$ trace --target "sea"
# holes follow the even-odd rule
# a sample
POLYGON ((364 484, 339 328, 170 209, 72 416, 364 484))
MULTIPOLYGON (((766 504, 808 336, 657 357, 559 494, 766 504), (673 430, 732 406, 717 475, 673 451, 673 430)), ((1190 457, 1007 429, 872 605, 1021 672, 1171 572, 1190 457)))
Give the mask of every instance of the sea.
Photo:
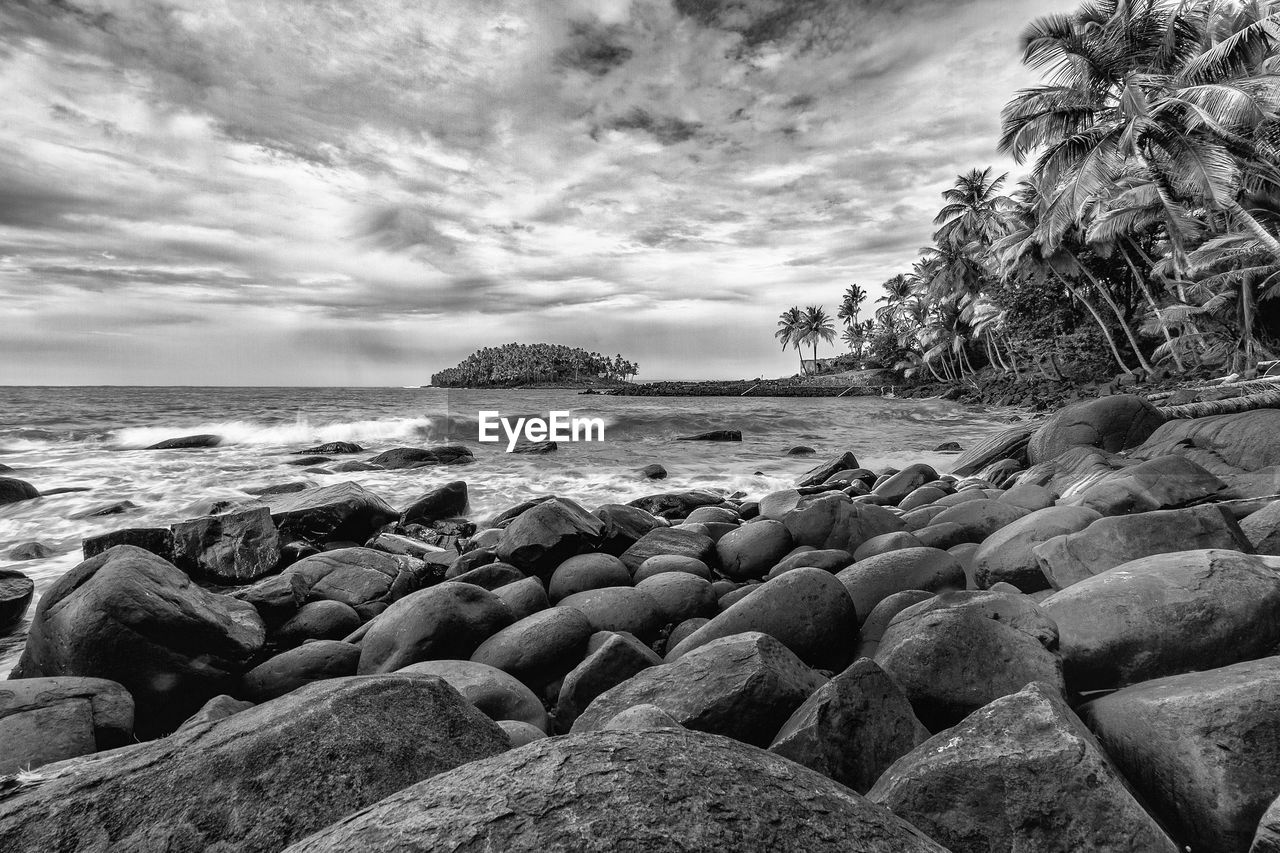
MULTIPOLYGON (((1010 410, 976 409, 937 399, 700 397, 694 398, 582 395, 573 390, 450 390, 431 388, 98 387, 0 387, 0 466, 0 475, 26 480, 42 491, 69 487, 83 490, 0 506, 0 567, 19 569, 35 580, 38 596, 81 559, 81 539, 123 527, 165 526, 192 516, 192 505, 210 498, 246 499, 245 487, 300 482, 319 486, 352 479, 399 507, 446 481, 467 481, 473 518, 482 519, 529 498, 552 494, 572 498, 589 509, 663 491, 706 487, 756 496, 790 486, 799 474, 829 456, 852 449, 862 466, 877 470, 923 460, 944 471, 955 455, 934 451, 941 442, 955 441, 966 447, 1005 427, 1016 413, 1010 410), (334 460, 363 459, 391 447, 462 443, 476 455, 473 465, 330 474, 322 466, 302 468, 291 464, 299 450, 334 440, 358 443, 368 452, 334 460), (604 421, 604 441, 563 442, 548 455, 506 453, 506 442, 478 442, 480 412, 495 412, 490 418, 548 417, 552 410, 604 421), (152 444, 174 437, 208 433, 223 437, 220 447, 194 450, 145 450, 152 444), (678 437, 719 429, 740 430, 741 442, 678 442, 678 437), (38 541, 53 550, 47 558, 17 561, 8 556, 14 545, 38 541), (669 476, 658 483, 640 478, 637 470, 653 462, 665 466, 669 476), (76 518, 86 512, 126 501, 133 506, 117 514, 76 518), (814 448, 815 456, 787 455, 797 444, 814 448)), ((26 627, 0 639, 0 678, 17 662, 26 627)))

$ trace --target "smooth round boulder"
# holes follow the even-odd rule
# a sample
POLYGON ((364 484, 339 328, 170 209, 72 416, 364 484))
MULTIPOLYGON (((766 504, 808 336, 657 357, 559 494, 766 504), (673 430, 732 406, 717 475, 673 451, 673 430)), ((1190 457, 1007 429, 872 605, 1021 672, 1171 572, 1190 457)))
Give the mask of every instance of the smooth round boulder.
POLYGON ((643 704, 634 706, 623 711, 614 717, 603 726, 601 730, 624 730, 637 731, 662 728, 675 729, 682 728, 679 723, 666 712, 654 705, 648 704, 643 704))
POLYGON ((361 654, 358 673, 365 674, 395 671, 416 662, 428 660, 467 660, 482 642, 513 622, 510 610, 494 593, 474 585, 449 581, 411 594, 397 601, 370 623, 361 642, 361 654))
POLYGON ((550 498, 522 512, 506 527, 496 550, 499 559, 512 564, 531 575, 547 579, 554 569, 572 556, 594 550, 603 540, 605 529, 603 522, 572 501, 560 498, 550 498))
POLYGON ((876 652, 886 630, 894 617, 906 608, 932 598, 936 593, 922 590, 905 590, 893 594, 881 600, 864 619, 860 629, 860 637, 857 658, 874 658, 876 652))
POLYGON ((595 631, 587 617, 573 608, 553 607, 524 618, 503 629, 482 643, 471 656, 471 660, 492 666, 514 676, 536 693, 540 693, 545 687, 569 672, 580 662, 585 654, 588 640, 595 631))
POLYGON ((360 627, 363 621, 355 609, 343 602, 331 600, 320 600, 305 604, 270 636, 277 646, 285 649, 298 646, 308 640, 335 640, 345 638, 360 627))
POLYGON ((764 519, 745 524, 729 532, 719 539, 715 546, 723 575, 735 580, 746 580, 762 578, 780 560, 792 550, 793 544, 790 533, 782 522, 770 519, 764 519))
POLYGON ((240 697, 255 703, 261 703, 277 698, 313 682, 339 677, 354 675, 361 651, 358 646, 336 640, 316 640, 279 654, 256 666, 242 677, 239 692, 240 697))
POLYGON ((889 552, 912 547, 919 547, 923 545, 914 533, 906 531, 896 531, 872 537, 861 544, 853 553, 851 563, 889 552))
POLYGON ((802 550, 797 549, 777 563, 766 576, 766 580, 771 580, 782 573, 803 567, 820 568, 831 572, 835 572, 851 564, 855 560, 850 553, 841 549, 815 549, 806 547, 802 550))
POLYGON ((852 553, 867 539, 881 534, 905 529, 905 524, 896 514, 882 507, 856 502, 842 493, 827 493, 802 500, 798 506, 783 517, 783 522, 790 533, 795 544, 812 546, 817 549, 842 549, 852 553))
POLYGON ((870 614, 879 602, 891 595, 906 590, 922 590, 933 592, 948 589, 965 589, 966 579, 963 567, 957 559, 945 551, 933 548, 916 547, 900 549, 864 559, 841 571, 835 576, 844 586, 858 613, 862 615, 870 614))
POLYGON ((626 566, 618 557, 603 553, 575 555, 559 565, 552 573, 548 585, 548 596, 553 603, 572 595, 589 590, 615 586, 631 586, 632 576, 626 566))
POLYGON ((1154 433, 1164 422, 1164 417, 1150 401, 1139 395, 1111 395, 1070 405, 1050 416, 1032 435, 1027 446, 1028 461, 1033 465, 1053 460, 1070 448, 1081 446, 1094 447, 1113 453, 1139 445, 1154 433))
POLYGON ((948 492, 936 486, 928 485, 922 485, 909 493, 897 503, 898 508, 905 512, 928 505, 946 496, 948 492))
POLYGON ((939 524, 954 523, 964 528, 967 541, 979 543, 1000 529, 1029 514, 1029 510, 997 500, 983 497, 977 500, 969 501, 950 507, 932 518, 930 524, 939 524))
POLYGON ((703 506, 694 509, 685 519, 685 523, 708 523, 715 522, 732 524, 737 525, 740 521, 739 515, 734 510, 717 506, 703 506))
POLYGON ((0 505, 19 502, 34 499, 40 496, 39 491, 28 482, 13 477, 0 477, 0 505))
POLYGON ((872 494, 883 498, 890 503, 894 505, 923 485, 937 478, 937 472, 930 466, 924 463, 915 463, 891 475, 873 487, 872 494))
POLYGON ((446 573, 446 579, 461 583, 471 584, 492 591, 525 578, 525 574, 515 566, 502 562, 493 562, 458 572, 453 571, 461 567, 458 560, 446 573))
POLYGON ((432 676, 441 678, 461 694, 464 699, 494 721, 513 720, 530 724, 545 733, 550 733, 550 722, 542 703, 530 689, 512 676, 486 664, 465 660, 442 660, 416 662, 397 671, 399 675, 432 676))
POLYGON ((653 640, 664 621, 664 615, 652 597, 637 588, 620 586, 585 591, 568 596, 557 603, 556 607, 570 607, 582 612, 590 622, 595 631, 612 631, 629 633, 646 641, 653 640))
POLYGON ((708 623, 711 619, 704 617, 696 617, 685 620, 674 627, 668 636, 667 641, 667 649, 673 648, 704 625, 708 623))
POLYGON ((514 720, 499 720, 498 725, 507 735, 510 739, 512 748, 518 748, 534 741, 548 737, 547 733, 528 723, 514 720))
POLYGON ((34 595, 35 584, 33 580, 20 571, 12 569, 0 569, 0 634, 18 625, 26 614, 34 595))
POLYGON ((1035 592, 1050 588, 1050 582, 1041 569, 1035 550, 1037 546, 1057 536, 1073 533, 1082 530, 1103 516, 1087 507, 1061 506, 1051 506, 1031 512, 998 530, 982 541, 974 555, 974 575, 976 585, 982 590, 1000 582, 1009 583, 1026 593, 1035 592))
POLYGON ((639 582, 635 588, 653 597, 666 623, 677 623, 716 612, 717 599, 710 581, 692 574, 677 571, 660 573, 639 582))
POLYGON ((514 620, 520 620, 551 606, 542 581, 535 577, 530 577, 496 588, 493 592, 510 610, 514 620))
POLYGON ((694 557, 676 554, 660 554, 648 558, 641 563, 632 577, 632 582, 638 585, 642 581, 662 573, 675 572, 684 572, 711 581, 712 573, 706 563, 694 557))

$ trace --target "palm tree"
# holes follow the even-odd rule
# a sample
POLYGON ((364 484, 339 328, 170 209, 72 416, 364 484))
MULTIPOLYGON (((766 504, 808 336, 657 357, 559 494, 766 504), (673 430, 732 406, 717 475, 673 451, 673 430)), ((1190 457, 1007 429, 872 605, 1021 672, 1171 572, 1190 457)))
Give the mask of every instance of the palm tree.
POLYGON ((815 373, 817 364, 817 350, 819 339, 828 343, 833 343, 835 338, 835 327, 832 320, 823 307, 819 306, 809 306, 805 309, 802 319, 802 340, 813 345, 815 373))
POLYGON ((856 284, 850 284, 845 290, 840 307, 837 313, 837 318, 844 323, 849 330, 858 326, 858 317, 861 307, 861 303, 865 301, 867 297, 866 291, 856 284))
POLYGON ((788 346, 794 346, 800 358, 801 372, 805 372, 801 346, 805 341, 806 332, 805 323, 805 315, 798 306, 792 306, 780 315, 774 337, 779 340, 784 351, 788 346))
POLYGON ((943 192, 945 204, 932 222, 939 227, 933 236, 938 245, 947 244, 958 247, 965 247, 975 243, 981 246, 988 246, 1004 234, 1003 215, 1012 206, 1012 200, 999 193, 1008 173, 992 178, 992 167, 980 170, 976 169, 958 176, 953 186, 943 192))

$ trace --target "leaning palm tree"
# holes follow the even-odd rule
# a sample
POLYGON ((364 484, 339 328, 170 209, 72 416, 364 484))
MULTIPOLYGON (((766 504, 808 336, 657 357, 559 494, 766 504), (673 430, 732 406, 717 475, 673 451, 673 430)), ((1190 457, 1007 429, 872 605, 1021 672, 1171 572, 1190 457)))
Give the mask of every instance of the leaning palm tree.
POLYGON ((803 340, 807 343, 811 343, 813 347, 815 373, 817 364, 817 349, 819 340, 829 343, 833 343, 835 339, 835 327, 832 320, 823 307, 819 306, 808 306, 804 312, 802 320, 803 340))
POLYGON ((801 373, 805 373, 803 355, 800 348, 805 341, 806 330, 805 325, 805 315, 798 306, 793 306, 782 313, 779 317, 774 337, 780 341, 783 351, 789 346, 794 346, 799 356, 801 367, 801 373))
POLYGON ((861 308, 861 303, 865 301, 867 297, 866 291, 856 284, 851 284, 845 290, 840 307, 837 313, 837 317, 849 330, 858 327, 858 318, 861 308))

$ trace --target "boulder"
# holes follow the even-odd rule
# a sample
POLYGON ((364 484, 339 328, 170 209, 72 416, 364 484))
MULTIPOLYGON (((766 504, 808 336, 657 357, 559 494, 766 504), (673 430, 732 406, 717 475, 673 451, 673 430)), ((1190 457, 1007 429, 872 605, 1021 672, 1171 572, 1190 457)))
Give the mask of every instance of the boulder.
POLYGON ((55 552, 53 548, 41 541, 29 541, 14 545, 7 551, 7 559, 14 561, 27 561, 43 559, 52 556, 55 552))
POLYGON ((893 551, 911 547, 920 547, 921 543, 914 533, 905 531, 897 531, 872 537, 863 542, 853 553, 850 563, 893 551))
POLYGON ((399 514, 380 498, 354 482, 343 482, 328 486, 306 489, 302 491, 272 495, 266 498, 274 522, 282 538, 287 539, 295 538, 317 543, 332 541, 366 542, 377 529, 397 519, 399 514))
POLYGON ((787 528, 782 522, 766 519, 741 525, 721 537, 715 545, 722 573, 731 579, 746 580, 762 578, 775 564, 792 550, 793 544, 787 528))
POLYGON ((603 552, 617 556, 623 553, 647 533, 657 527, 665 526, 663 522, 644 510, 620 504, 607 504, 596 509, 591 513, 603 523, 603 532, 599 548, 603 552))
POLYGON ((905 590, 888 596, 880 601, 864 619, 860 629, 859 647, 855 657, 874 658, 886 630, 896 615, 911 606, 933 598, 935 593, 922 590, 905 590))
POLYGON ((910 534, 914 537, 916 546, 936 548, 943 550, 950 550, 959 545, 971 544, 976 548, 978 543, 970 543, 971 534, 968 527, 954 522, 947 522, 940 524, 927 524, 910 534))
POLYGON ((536 741, 500 757, 477 762, 408 789, 291 847, 286 853, 326 853, 480 849, 518 853, 570 850, 580 853, 615 853, 619 850, 662 851, 722 850, 737 853, 797 853, 837 849, 870 853, 946 853, 913 827, 832 781, 784 759, 713 736, 666 728, 640 731, 617 730, 536 741))
POLYGON ((736 526, 741 520, 736 511, 724 506, 702 506, 693 510, 685 520, 685 523, 724 523, 736 526))
POLYGON ((896 682, 871 660, 862 658, 817 689, 788 719, 770 745, 769 751, 797 762, 864 795, 888 767, 928 738, 928 732, 915 717, 908 699, 896 682))
POLYGON ((177 731, 181 731, 195 727, 212 723, 253 707, 254 703, 247 701, 238 700, 231 696, 222 694, 207 701, 198 711, 180 725, 177 731))
POLYGON ((934 733, 954 724, 987 703, 1017 692, 1032 681, 1042 681, 1062 690, 1062 663, 1057 654, 1058 631, 1050 617, 1026 596, 982 591, 945 592, 901 611, 891 621, 876 652, 874 660, 900 683, 912 702, 918 718, 934 733))
POLYGON ((629 502, 628 506, 637 507, 657 517, 668 519, 684 519, 695 509, 701 506, 718 505, 725 501, 721 493, 702 490, 693 490, 684 492, 667 492, 641 497, 629 502))
POLYGON ((796 508, 803 497, 800 491, 793 489, 787 489, 766 494, 758 501, 758 513, 760 517, 776 520, 781 520, 789 512, 796 508))
POLYGON ((602 730, 639 731, 654 729, 681 729, 680 724, 664 711, 652 705, 643 704, 631 707, 621 712, 604 725, 602 730))
POLYGON ((454 570, 459 567, 456 562, 445 574, 447 579, 455 582, 471 584, 492 591, 527 578, 525 574, 515 567, 507 563, 498 562, 490 563, 455 574, 454 570))
POLYGON ((546 609, 551 605, 542 582, 536 578, 525 578, 525 579, 501 586, 492 591, 510 610, 514 620, 519 620, 546 609))
POLYGON ((835 572, 851 564, 855 560, 850 553, 841 549, 814 549, 808 546, 803 546, 782 559, 771 568, 766 578, 770 580, 782 573, 803 567, 820 568, 831 572, 835 572))
POLYGON ((1162 678, 1127 687, 1081 706, 1080 715, 1132 784, 1189 850, 1245 853, 1267 807, 1280 793, 1280 658, 1270 657, 1211 670, 1162 678))
POLYGON ((390 470, 407 469, 439 465, 465 464, 474 461, 474 456, 468 448, 460 445, 444 445, 428 448, 396 447, 378 454, 367 461, 371 464, 390 470))
POLYGON ((853 552, 864 542, 874 536, 902 530, 906 527, 894 513, 881 507, 863 503, 857 503, 841 493, 828 493, 804 499, 798 506, 783 517, 783 523, 791 535, 794 544, 811 546, 816 549, 838 549, 853 552))
POLYGON ((716 559, 715 542, 708 536, 693 531, 668 528, 656 528, 643 536, 625 551, 620 558, 630 571, 634 574, 645 561, 652 557, 663 555, 672 555, 692 558, 710 566, 716 559))
POLYGON ((526 617, 501 630, 483 642, 471 656, 471 660, 489 665, 513 676, 537 693, 572 670, 585 656, 588 641, 593 633, 592 625, 582 613, 570 607, 553 607, 526 617))
POLYGON ((529 724, 545 734, 550 731, 549 719, 542 704, 530 689, 513 676, 486 664, 474 661, 441 659, 421 662, 402 668, 397 674, 442 679, 468 702, 493 721, 511 720, 529 724))
POLYGON ((571 557, 556 567, 550 577, 547 589, 550 600, 554 602, 579 592, 613 586, 630 586, 632 582, 631 572, 618 557, 603 553, 589 553, 571 557))
POLYGON ((38 784, 21 787, 0 801, 0 849, 21 853, 40 851, 275 851, 398 790, 443 771, 508 749, 504 733, 439 679, 388 675, 338 679, 319 683, 212 723, 190 727, 163 739, 118 751, 107 757, 62 765, 38 784))
POLYGON ((1152 433, 1132 454, 1136 458, 1149 459, 1173 453, 1185 456, 1202 467, 1220 476, 1225 476, 1242 471, 1257 471, 1280 463, 1280 410, 1268 407, 1240 413, 1167 421, 1152 433))
POLYGON ((664 622, 664 615, 655 600, 645 592, 632 587, 609 587, 600 589, 590 590, 568 596, 557 603, 556 607, 576 609, 586 617, 595 631, 618 631, 630 633, 646 641, 654 639, 664 622))
POLYGON ((1043 611, 1059 626, 1061 654, 1068 686, 1077 691, 1113 688, 1183 672, 1213 668, 1270 654, 1280 641, 1280 558, 1258 557, 1219 549, 1157 555, 1129 562, 1075 584, 1043 600, 1043 611))
POLYGON ((0 632, 5 632, 20 624, 26 614, 34 595, 35 584, 33 580, 20 571, 13 569, 0 569, 0 632))
MULTIPOLYGON (((1055 589, 1062 589, 1127 562, 1143 557, 1165 553, 1209 549, 1238 550, 1249 554, 1253 548, 1230 513, 1218 506, 1206 505, 1192 508, 1146 512, 1134 515, 1108 517, 1096 520, 1075 532, 1062 531, 1062 535, 1049 538, 1032 550, 1041 573, 1055 589)), ((1073 509, 1090 512, 1087 508, 1059 507, 1063 511, 1073 509)))
POLYGON ((96 505, 84 510, 72 513, 67 517, 71 520, 80 520, 118 515, 138 509, 137 505, 128 500, 116 500, 107 503, 96 505))
POLYGON ((1032 512, 1054 506, 1058 497, 1054 492, 1039 485, 1028 483, 1015 486, 1007 490, 999 499, 1007 503, 1019 506, 1032 512))
POLYGON ((362 640, 358 673, 363 674, 395 671, 415 662, 433 660, 467 660, 484 641, 513 622, 511 612, 504 603, 491 592, 477 586, 449 581, 411 594, 397 601, 371 622, 362 640))
POLYGON ((702 561, 696 558, 677 554, 660 554, 648 558, 636 568, 631 580, 637 585, 647 579, 665 573, 677 572, 690 574, 711 581, 712 574, 708 566, 702 561))
POLYGON ((501 729, 506 733, 511 742, 512 748, 518 748, 534 741, 548 737, 547 733, 528 723, 514 720, 501 720, 496 721, 501 729))
POLYGON ((1280 796, 1268 808, 1260 821, 1251 845, 1248 849, 1248 853, 1280 853, 1280 796))
POLYGON ((551 495, 545 495, 528 500, 502 511, 488 520, 486 527, 504 529, 517 517, 530 509, 555 498, 551 495))
POLYGON ((740 442, 742 439, 741 431, 737 430, 720 429, 687 436, 680 436, 675 439, 679 441, 702 441, 725 442, 740 442))
POLYGON ((6 477, 0 477, 0 505, 14 503, 34 499, 40 496, 40 492, 30 483, 16 478, 6 477))
POLYGON ((858 617, 854 605, 841 582, 827 571, 813 568, 798 568, 766 583, 716 616, 669 651, 665 660, 674 661, 715 640, 748 632, 760 632, 778 640, 803 661, 816 669, 841 670, 850 663, 856 650, 858 617))
POLYGON ((932 592, 948 589, 965 589, 966 581, 963 566, 955 557, 945 551, 933 548, 917 547, 900 549, 864 559, 839 572, 835 577, 845 588, 860 618, 868 614, 884 599, 891 595, 906 590, 924 590, 932 592))
POLYGON ((995 499, 983 498, 965 501, 949 507, 932 518, 930 523, 934 525, 957 524, 963 529, 966 541, 980 543, 997 531, 1028 515, 1029 510, 995 499))
POLYGON ((658 655, 631 635, 600 631, 589 640, 587 657, 563 678, 558 695, 555 714, 557 731, 567 732, 578 717, 597 696, 627 680, 644 669, 663 663, 658 655))
POLYGON ((599 695, 573 723, 573 733, 598 730, 621 711, 639 704, 655 704, 686 728, 719 734, 765 748, 794 711, 826 680, 805 664, 774 637, 754 632, 721 638, 701 646, 671 662, 646 669, 599 695))
POLYGON ((0 753, 0 777, 59 761, 126 745, 133 740, 134 702, 127 690, 116 682, 104 679, 75 677, 41 677, 0 682, 0 743, 5 747, 0 753))
POLYGON ((25 678, 68 675, 103 678, 121 683, 135 699, 137 731, 146 737, 171 731, 213 695, 226 692, 265 642, 265 626, 251 606, 225 596, 212 594, 194 585, 186 574, 149 552, 129 546, 117 546, 69 570, 45 592, 37 606, 23 654, 13 677, 25 678))
POLYGON ((665 479, 668 474, 667 469, 662 465, 658 463, 652 463, 642 467, 638 473, 641 478, 649 480, 658 480, 665 479))
POLYGON ((984 589, 1000 582, 1008 583, 1027 593, 1049 588, 1050 582, 1039 561, 1037 547, 1050 540, 1083 530, 1102 517, 1095 511, 1085 507, 1051 506, 1033 511, 995 532, 982 541, 974 554, 974 571, 976 586, 984 589))
POLYGON ((826 462, 812 468, 799 477, 796 482, 797 487, 805 487, 818 485, 823 483, 834 474, 841 471, 856 469, 860 467, 854 454, 849 450, 826 462))
POLYGON ((936 486, 925 485, 916 488, 900 499, 896 504, 900 510, 907 511, 929 505, 946 496, 948 492, 936 486))
POLYGON ((359 547, 337 549, 303 558, 277 575, 269 577, 234 593, 235 597, 252 604, 269 623, 280 623, 291 617, 307 602, 325 600, 339 601, 355 609, 364 621, 380 613, 393 601, 418 587, 422 581, 423 563, 411 558, 394 556, 380 551, 359 547))
POLYGON ((384 532, 376 535, 365 543, 365 547, 400 556, 409 556, 419 559, 423 559, 430 555, 438 554, 445 552, 445 548, 405 535, 384 532))
POLYGON ((885 499, 891 504, 896 505, 904 498, 925 484, 937 479, 937 472, 930 466, 924 463, 910 464, 905 468, 893 474, 873 488, 871 493, 885 499))
POLYGON ((166 439, 149 446, 143 449, 150 450, 189 449, 201 449, 219 447, 223 440, 221 436, 212 434, 198 434, 166 439))
POLYGON ((351 454, 364 452, 364 448, 355 443, 343 441, 333 441, 295 452, 298 455, 328 455, 351 454))
POLYGON ((360 655, 359 646, 334 640, 316 640, 272 657, 247 672, 241 680, 238 694, 249 701, 259 703, 277 698, 313 682, 355 674, 360 655))
POLYGON ((506 527, 496 550, 499 560, 513 564, 528 574, 547 579, 556 567, 571 557, 594 549, 601 541, 604 531, 603 523, 574 502, 554 497, 520 514, 506 527))
POLYGON ((84 559, 94 557, 117 545, 130 545, 150 552, 166 560, 171 560, 173 553, 173 536, 170 528, 126 528, 82 539, 82 551, 84 559))
POLYGON ((665 623, 680 623, 688 619, 715 613, 717 600, 710 580, 685 572, 677 571, 659 573, 637 583, 636 589, 650 596, 657 605, 665 623))
POLYGON ((1052 686, 1034 682, 1017 693, 999 698, 973 713, 957 726, 939 734, 891 766, 868 793, 869 800, 881 804, 954 851, 1034 851, 1046 853, 1132 853, 1178 853, 1179 849, 1137 800, 1110 759, 1052 686))
POLYGON ((1102 476, 1082 491, 1064 494, 1061 503, 1089 507, 1106 516, 1139 513, 1185 506, 1217 497, 1223 490, 1226 484, 1183 456, 1169 455, 1125 467, 1102 476))
POLYGON ((468 505, 468 493, 467 484, 463 481, 453 481, 432 490, 413 501, 400 515, 400 524, 416 523, 429 525, 433 522, 461 516, 466 512, 468 505))
POLYGON ((1112 453, 1139 446, 1165 421, 1158 409, 1144 397, 1136 395, 1112 395, 1070 405, 1050 416, 1032 435, 1027 448, 1028 460, 1033 465, 1054 459, 1069 448, 1083 446, 1099 448, 1112 453))
POLYGON ((958 477, 971 475, 995 462, 1008 458, 1020 464, 1027 463, 1027 445, 1036 427, 1019 424, 987 438, 965 451, 956 459, 951 472, 958 477))
POLYGON ((1274 501, 1243 518, 1239 523, 1242 532, 1257 553, 1272 556, 1280 556, 1280 501, 1274 501))
POLYGON ((361 626, 363 621, 359 613, 349 605, 335 600, 320 600, 304 604, 297 613, 271 634, 271 639, 278 647, 286 649, 298 646, 309 640, 335 640, 344 638, 361 626))
POLYGON ((270 510, 265 505, 183 521, 172 526, 173 538, 173 563, 188 573, 225 583, 241 583, 254 580, 273 571, 280 559, 280 543, 270 510))

